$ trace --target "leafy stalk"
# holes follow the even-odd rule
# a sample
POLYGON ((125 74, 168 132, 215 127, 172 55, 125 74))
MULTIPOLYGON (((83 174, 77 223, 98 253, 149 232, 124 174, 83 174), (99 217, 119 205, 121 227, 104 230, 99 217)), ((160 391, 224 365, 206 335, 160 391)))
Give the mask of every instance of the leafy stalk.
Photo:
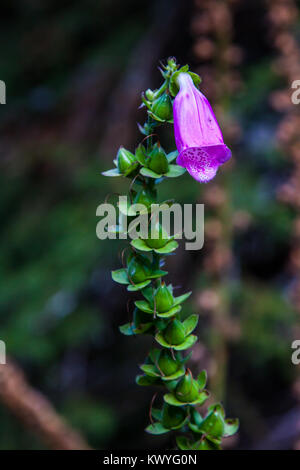
MULTIPOLYGON (((184 450, 188 449, 197 450, 220 449, 222 438, 234 434, 238 428, 238 421, 226 419, 223 407, 219 403, 209 406, 205 414, 197 409, 205 403, 210 393, 205 389, 207 376, 204 370, 195 378, 186 365, 190 355, 185 353, 198 339, 193 333, 199 318, 194 314, 183 320, 182 305, 192 292, 175 297, 172 284, 166 284, 165 277, 168 273, 163 269, 166 257, 177 249, 178 243, 164 229, 157 218, 154 223, 154 230, 148 232, 147 238, 137 237, 131 241, 125 267, 112 272, 112 280, 127 286, 127 290, 139 293, 140 297, 135 303, 132 322, 121 326, 120 331, 126 335, 148 334, 154 337, 158 347, 151 349, 141 368, 142 374, 137 376, 136 381, 139 386, 161 386, 165 391, 161 408, 151 407, 151 422, 145 431, 157 435, 173 431, 180 433, 176 439, 178 448, 184 450)), ((121 147, 115 161, 115 168, 103 173, 107 176, 122 176, 130 179, 129 204, 119 205, 119 210, 129 218, 135 215, 134 204, 139 203, 146 207, 147 222, 150 228, 152 204, 164 204, 157 201, 157 186, 167 178, 176 178, 184 173, 185 169, 173 163, 177 155, 176 150, 168 153, 162 148, 156 135, 156 128, 163 125, 173 124, 172 107, 172 100, 178 92, 177 78, 180 72, 189 73, 196 86, 200 83, 200 78, 189 70, 188 65, 180 68, 172 57, 161 70, 164 81, 158 90, 147 90, 142 96, 142 106, 147 109, 147 119, 143 126, 139 125, 139 129, 144 138, 133 153, 121 147)), ((117 232, 123 232, 123 227, 116 227, 117 232)))

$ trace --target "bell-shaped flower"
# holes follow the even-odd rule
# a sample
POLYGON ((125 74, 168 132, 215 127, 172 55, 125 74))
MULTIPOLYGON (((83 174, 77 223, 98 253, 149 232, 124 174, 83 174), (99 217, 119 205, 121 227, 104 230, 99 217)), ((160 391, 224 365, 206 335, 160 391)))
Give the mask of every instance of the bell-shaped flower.
POLYGON ((222 133, 216 119, 210 104, 204 95, 196 88, 190 75, 186 73, 180 73, 177 79, 180 89, 175 98, 173 105, 174 127, 176 145, 179 153, 177 160, 177 164, 187 169, 191 176, 199 182, 207 182, 213 178, 216 174, 218 167, 231 158, 231 151, 224 143, 222 133))

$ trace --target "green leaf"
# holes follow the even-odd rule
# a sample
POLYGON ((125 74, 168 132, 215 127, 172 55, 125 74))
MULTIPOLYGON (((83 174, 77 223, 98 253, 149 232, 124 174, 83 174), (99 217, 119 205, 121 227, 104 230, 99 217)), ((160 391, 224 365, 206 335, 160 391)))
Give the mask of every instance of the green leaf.
POLYGON ((155 384, 160 383, 160 379, 157 379, 157 378, 144 375, 140 375, 136 377, 136 381, 137 385, 144 386, 150 386, 155 384))
POLYGON ((183 72, 187 73, 189 69, 188 65, 185 65, 175 72, 172 75, 170 80, 169 89, 172 96, 175 97, 179 91, 179 86, 176 81, 179 74, 183 72))
POLYGON ((182 295, 174 298, 174 306, 176 306, 182 303, 188 298, 189 298, 192 292, 188 292, 188 293, 182 295))
POLYGON ((207 381, 207 374, 206 370, 204 370, 198 375, 197 380, 197 381, 201 391, 205 386, 207 381))
POLYGON ((196 87, 200 87, 199 86, 202 80, 200 76, 193 72, 189 72, 189 74, 193 80, 194 83, 196 87))
POLYGON ((163 398, 166 403, 173 406, 185 406, 186 404, 185 402, 181 402, 171 393, 167 393, 169 394, 165 394, 163 398))
POLYGON ((153 418, 159 421, 161 420, 162 415, 162 411, 160 409, 154 408, 152 406, 151 413, 153 418))
POLYGON ((175 306, 177 307, 173 307, 168 311, 163 313, 157 312, 156 311, 156 315, 161 318, 169 318, 173 316, 181 310, 181 306, 175 306))
POLYGON ((169 165, 169 169, 167 173, 164 175, 170 178, 173 178, 178 177, 184 174, 186 170, 186 169, 178 165, 169 165))
POLYGON ((193 335, 188 336, 188 338, 186 338, 184 342, 178 345, 173 345, 167 342, 163 336, 162 333, 158 332, 155 337, 155 340, 162 346, 166 348, 172 348, 175 350, 181 351, 190 348, 197 340, 197 336, 193 335))
POLYGON ((115 282, 122 284, 129 284, 129 282, 127 274, 127 270, 124 268, 117 270, 111 272, 112 278, 115 282))
POLYGON ((145 148, 141 143, 137 148, 135 152, 135 156, 138 162, 142 165, 144 165, 146 161, 146 150, 145 148))
POLYGON ((225 419, 225 412, 224 408, 221 403, 219 403, 211 405, 208 409, 210 411, 215 411, 225 419))
POLYGON ((203 433, 198 427, 196 424, 189 422, 188 425, 189 427, 194 433, 199 434, 203 434, 203 433))
POLYGON ((157 253, 162 254, 167 254, 172 252, 177 249, 178 245, 178 244, 175 240, 171 240, 173 241, 168 242, 164 247, 153 250, 157 253))
POLYGON ((146 428, 146 432, 147 432, 154 435, 158 435, 163 434, 169 432, 169 430, 164 427, 161 422, 157 422, 150 425, 146 428))
POLYGON ((140 174, 141 174, 146 177, 148 177, 156 179, 161 178, 162 175, 160 174, 158 174, 150 169, 143 167, 142 169, 141 167, 140 174))
POLYGON ((125 171, 124 176, 128 176, 130 174, 136 169, 137 169, 138 165, 138 162, 133 162, 127 170, 125 171))
POLYGON ((142 290, 142 293, 145 298, 150 304, 153 299, 154 290, 153 286, 148 286, 142 290))
POLYGON ((210 442, 208 439, 199 439, 201 440, 197 441, 191 445, 190 449, 193 450, 220 450, 220 446, 218 444, 210 442))
POLYGON ((128 336, 135 335, 134 328, 133 324, 129 323, 122 325, 119 328, 120 332, 125 335, 128 336))
POLYGON ((161 333, 157 333, 155 337, 155 340, 162 346, 168 348, 172 348, 172 345, 168 343, 167 342, 164 338, 162 334, 161 333))
POLYGON ((156 271, 153 271, 151 275, 149 275, 149 278, 153 279, 161 277, 166 275, 169 273, 166 271, 158 270, 154 270, 156 271))
POLYGON ((153 310, 147 301, 141 300, 137 301, 135 301, 135 306, 141 310, 142 311, 146 313, 153 314, 154 312, 153 310))
POLYGON ((224 437, 226 437, 230 436, 234 434, 238 431, 239 427, 239 420, 237 419, 226 419, 225 422, 224 437))
POLYGON ((173 374, 169 376, 161 376, 161 379, 164 381, 170 381, 175 380, 182 376, 185 372, 185 368, 183 367, 173 374))
POLYGON ((117 168, 113 168, 115 169, 112 169, 102 172, 102 175, 110 177, 115 177, 122 176, 122 175, 117 168))
POLYGON ((142 364, 144 365, 140 366, 141 370, 147 375, 151 377, 160 377, 160 374, 157 369, 154 365, 146 364, 142 364))
POLYGON ((153 348, 155 349, 150 350, 149 355, 149 357, 154 364, 156 364, 159 358, 160 354, 161 351, 159 349, 153 348))
POLYGON ((193 345, 197 340, 197 336, 193 335, 191 335, 186 338, 184 342, 179 345, 172 345, 173 349, 178 350, 178 351, 185 350, 193 346, 193 345))
POLYGON ((149 252, 153 249, 147 246, 144 240, 137 238, 139 239, 136 239, 131 241, 131 245, 135 248, 141 251, 149 252))
POLYGON ((171 152, 167 155, 167 159, 169 163, 170 163, 176 159, 178 155, 178 151, 176 150, 172 152, 171 152))
POLYGON ((145 334, 153 325, 153 323, 151 322, 147 323, 144 323, 139 325, 139 326, 134 329, 134 332, 137 336, 137 334, 145 334))
POLYGON ((194 314, 194 315, 189 316, 183 323, 183 325, 185 329, 186 336, 190 334, 195 328, 197 326, 198 320, 198 316, 194 314))
POLYGON ((151 283, 151 280, 146 280, 141 283, 135 284, 129 284, 127 288, 128 291, 132 292, 137 291, 142 289, 151 283))
POLYGON ((165 122, 166 121, 160 118, 156 115, 150 111, 149 110, 147 111, 149 116, 153 119, 161 123, 165 122))
POLYGON ((191 402, 183 402, 178 400, 172 393, 166 394, 164 396, 164 401, 169 404, 175 406, 184 406, 188 404, 193 405, 201 405, 208 399, 210 395, 208 391, 204 390, 205 391, 200 392, 196 400, 195 400, 191 402))

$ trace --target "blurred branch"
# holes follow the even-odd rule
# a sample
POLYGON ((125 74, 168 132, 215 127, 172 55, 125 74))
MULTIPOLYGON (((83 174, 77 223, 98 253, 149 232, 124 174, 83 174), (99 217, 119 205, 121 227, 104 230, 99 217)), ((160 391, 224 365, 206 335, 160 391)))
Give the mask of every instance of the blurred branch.
POLYGON ((15 416, 21 420, 24 425, 32 430, 46 445, 52 449, 63 450, 88 450, 89 446, 80 435, 75 431, 59 416, 50 403, 42 394, 34 389, 28 384, 24 375, 20 368, 8 358, 7 364, 0 366, 0 400, 15 416))

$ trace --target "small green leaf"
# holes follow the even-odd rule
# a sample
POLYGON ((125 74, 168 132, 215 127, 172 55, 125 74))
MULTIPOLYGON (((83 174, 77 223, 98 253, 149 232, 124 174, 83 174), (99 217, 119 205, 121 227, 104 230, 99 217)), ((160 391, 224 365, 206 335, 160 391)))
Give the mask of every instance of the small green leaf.
POLYGON ((234 434, 238 431, 239 427, 239 420, 237 419, 226 419, 225 422, 224 437, 226 437, 230 436, 234 434))
POLYGON ((157 333, 155 337, 155 340, 162 346, 168 348, 172 348, 172 345, 170 344, 166 341, 161 333, 157 333))
POLYGON ((204 370, 198 375, 197 380, 197 381, 201 391, 205 386, 207 381, 207 374, 206 370, 204 370))
POLYGON ((137 148, 135 152, 135 156, 138 162, 142 165, 144 165, 146 161, 146 150, 145 148, 141 143, 137 148))
POLYGON ((208 411, 215 411, 225 419, 225 411, 221 403, 215 403, 217 404, 213 404, 208 407, 208 411))
POLYGON ((116 282, 122 284, 129 284, 129 282, 126 269, 123 268, 118 270, 112 271, 111 276, 112 274, 112 279, 116 282))
POLYGON ((152 178, 157 179, 157 178, 161 178, 162 175, 160 174, 158 174, 150 169, 144 167, 142 168, 141 168, 140 172, 143 176, 152 178))
POLYGON ((180 350, 185 350, 193 346, 193 345, 197 340, 197 336, 193 335, 191 335, 186 338, 184 342, 179 345, 176 345, 172 346, 175 350, 182 351, 180 350))
POLYGON ((134 328, 133 324, 129 323, 122 325, 119 328, 120 332, 125 335, 128 336, 135 335, 134 328))
POLYGON ((189 422, 188 425, 189 427, 194 433, 199 434, 203 434, 203 433, 198 427, 196 424, 189 422))
POLYGON ((182 295, 174 298, 174 304, 175 306, 180 304, 184 302, 187 298, 189 298, 192 292, 188 292, 188 293, 182 295))
POLYGON ((178 400, 172 393, 164 395, 164 401, 169 404, 175 406, 183 406, 188 404, 193 405, 201 405, 207 400, 210 395, 208 391, 204 390, 205 391, 200 392, 196 400, 195 400, 191 402, 183 402, 178 400))
POLYGON ((127 288, 128 291, 132 292, 137 291, 142 289, 151 283, 151 281, 150 279, 141 283, 135 284, 129 284, 127 288))
POLYGON ((169 89, 172 96, 175 97, 179 91, 179 86, 176 81, 179 74, 183 72, 187 72, 189 68, 187 64, 186 66, 180 68, 180 69, 173 73, 170 80, 169 89))
POLYGON ((141 370, 147 375, 151 377, 160 377, 160 375, 157 369, 154 365, 148 364, 142 364, 144 365, 140 366, 141 370))
POLYGON ((102 172, 102 175, 110 177, 115 177, 122 176, 122 175, 117 168, 113 168, 115 169, 112 169, 102 172))
POLYGON ((193 80, 194 83, 196 87, 200 87, 199 86, 201 82, 202 81, 200 76, 193 72, 189 72, 189 74, 193 80))
POLYGON ((140 375, 136 377, 136 381, 137 385, 144 386, 150 386, 155 384, 160 383, 160 379, 157 379, 157 378, 144 375, 140 375))
POLYGON ((177 306, 172 308, 168 311, 163 313, 156 312, 157 316, 161 318, 169 318, 173 316, 181 310, 181 306, 177 306))
POLYGON ((161 277, 166 275, 169 273, 166 271, 158 270, 154 270, 156 271, 153 271, 151 275, 149 275, 149 278, 153 279, 161 277))
POLYGON ((152 349, 149 353, 149 357, 154 364, 156 364, 159 358, 161 352, 160 350, 155 348, 156 349, 152 349))
POLYGON ((170 405, 175 406, 185 406, 186 403, 182 402, 181 402, 171 393, 167 394, 165 394, 163 398, 164 398, 164 401, 170 405))
POLYGON ((180 176, 184 174, 186 170, 186 169, 178 165, 169 165, 169 168, 168 172, 164 175, 170 178, 175 178, 180 176))
POLYGON ((130 174, 135 170, 136 170, 138 166, 138 162, 133 162, 135 163, 132 163, 130 167, 124 172, 124 176, 128 176, 130 174))
POLYGON ((163 434, 169 432, 169 430, 164 427, 160 422, 157 422, 150 425, 146 428, 146 432, 147 432, 154 435, 158 435, 163 434))
POLYGON ((167 159, 169 163, 170 163, 176 159, 178 155, 178 151, 176 150, 172 152, 171 152, 167 155, 167 159))
POLYGON ((147 246, 144 240, 138 238, 138 239, 133 240, 131 241, 131 245, 135 248, 141 251, 149 252, 152 251, 152 247, 151 249, 148 245, 147 246))
POLYGON ((171 240, 171 241, 167 243, 164 247, 153 250, 157 253, 162 254, 167 254, 172 252, 177 249, 178 245, 178 244, 175 240, 171 240))
POLYGON ((154 312, 154 311, 151 307, 148 302, 143 300, 138 300, 140 301, 135 301, 135 306, 138 308, 142 311, 146 313, 153 314, 154 312))
POLYGON ((164 381, 172 381, 177 379, 183 375, 184 375, 185 371, 185 368, 183 367, 173 374, 169 376, 163 376, 160 378, 164 381))
POLYGON ((190 334, 195 328, 197 326, 198 320, 198 316, 196 315, 190 315, 183 323, 183 325, 185 329, 186 336, 190 334))
POLYGON ((220 446, 216 444, 211 442, 207 439, 203 439, 201 438, 200 440, 195 442, 196 443, 192 443, 190 449, 193 450, 220 450, 220 446))
POLYGON ((153 418, 159 421, 161 420, 162 414, 162 410, 155 408, 152 407, 151 412, 153 418))
POLYGON ((149 116, 155 120, 161 123, 165 122, 166 121, 160 118, 156 115, 150 111, 149 110, 147 111, 149 116))
POLYGON ((149 303, 151 303, 153 299, 154 290, 153 286, 148 286, 142 290, 142 293, 145 298, 148 302, 149 303))

